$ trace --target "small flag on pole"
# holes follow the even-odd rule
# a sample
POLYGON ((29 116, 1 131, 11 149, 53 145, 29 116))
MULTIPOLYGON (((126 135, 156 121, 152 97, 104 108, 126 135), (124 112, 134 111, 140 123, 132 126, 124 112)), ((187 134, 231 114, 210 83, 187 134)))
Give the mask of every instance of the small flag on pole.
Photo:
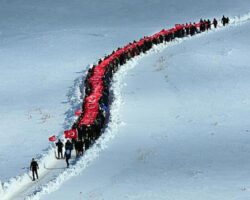
POLYGON ((73 129, 69 130, 65 130, 64 132, 65 138, 67 138, 76 139, 77 137, 77 129, 73 129))
POLYGON ((50 137, 49 136, 49 141, 52 142, 56 141, 56 136, 54 135, 50 137))

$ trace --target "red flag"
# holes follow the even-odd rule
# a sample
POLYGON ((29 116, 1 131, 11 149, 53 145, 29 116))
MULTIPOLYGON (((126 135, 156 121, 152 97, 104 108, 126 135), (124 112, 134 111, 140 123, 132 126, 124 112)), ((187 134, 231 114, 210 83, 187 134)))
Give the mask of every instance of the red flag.
POLYGON ((48 138, 50 142, 52 142, 56 141, 56 136, 54 135, 48 138))
POLYGON ((71 138, 74 139, 72 138, 76 139, 77 137, 77 129, 73 129, 69 130, 65 130, 64 132, 65 138, 71 138))
POLYGON ((75 112, 75 116, 80 116, 82 112, 82 110, 80 109, 76 111, 75 112))

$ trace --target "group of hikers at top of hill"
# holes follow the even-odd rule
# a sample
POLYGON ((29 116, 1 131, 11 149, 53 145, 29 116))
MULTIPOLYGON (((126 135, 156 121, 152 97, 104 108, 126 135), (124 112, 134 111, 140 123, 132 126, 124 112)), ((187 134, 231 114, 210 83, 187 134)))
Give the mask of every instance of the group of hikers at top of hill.
MULTIPOLYGON (((218 22, 215 18, 211 21, 202 19, 197 23, 178 24, 174 28, 167 30, 163 30, 153 35, 154 36, 145 37, 139 40, 129 44, 122 48, 119 48, 110 55, 99 60, 98 63, 89 69, 84 83, 85 95, 82 105, 82 112, 71 128, 77 130, 77 139, 67 140, 65 146, 61 140, 56 141, 58 159, 65 158, 67 166, 69 168, 69 160, 71 157, 71 152, 74 148, 76 152, 76 157, 80 156, 99 138, 108 119, 109 107, 110 102, 109 95, 109 91, 113 75, 118 69, 122 65, 132 58, 151 49, 153 45, 156 45, 165 42, 169 42, 177 38, 181 38, 187 36, 191 36, 211 29, 212 27, 217 28, 218 22), (94 98, 93 94, 98 96, 94 98), (100 78, 100 74, 102 74, 101 80, 100 78), (63 147, 65 149, 63 155, 63 147), (96 113, 94 116, 92 112, 96 113), (97 99, 99 101, 93 101, 97 99)), ((32 160, 30 169, 33 171, 33 180, 35 180, 34 174, 36 174, 38 179, 37 171, 38 167, 36 161, 32 160)), ((229 23, 229 18, 223 15, 220 23, 224 26, 229 23)))

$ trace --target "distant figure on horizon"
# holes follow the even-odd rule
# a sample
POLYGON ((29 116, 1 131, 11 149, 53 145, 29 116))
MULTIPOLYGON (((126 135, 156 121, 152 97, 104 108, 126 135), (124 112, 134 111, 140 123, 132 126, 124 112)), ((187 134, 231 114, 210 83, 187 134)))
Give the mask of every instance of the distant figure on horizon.
POLYGON ((214 28, 217 28, 218 20, 217 22, 216 18, 214 18, 213 21, 214 28))
POLYGON ((225 26, 227 22, 227 18, 223 15, 222 19, 221 20, 221 21, 223 25, 224 26, 225 26))
POLYGON ((32 172, 33 179, 31 180, 35 181, 35 174, 37 179, 38 179, 38 172, 37 171, 39 168, 37 161, 36 162, 34 158, 33 157, 30 165, 30 169, 32 172))

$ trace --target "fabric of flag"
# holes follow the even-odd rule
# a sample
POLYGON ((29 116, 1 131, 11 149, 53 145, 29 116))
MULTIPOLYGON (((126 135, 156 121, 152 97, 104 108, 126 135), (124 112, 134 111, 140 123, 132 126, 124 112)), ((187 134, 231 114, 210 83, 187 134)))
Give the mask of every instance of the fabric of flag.
POLYGON ((50 137, 49 136, 49 141, 52 142, 56 141, 56 136, 54 135, 50 137))
POLYGON ((75 116, 80 116, 82 112, 82 110, 80 109, 75 111, 75 116))
POLYGON ((69 130, 65 130, 64 133, 65 138, 77 139, 75 138, 77 138, 77 129, 73 129, 69 130))

